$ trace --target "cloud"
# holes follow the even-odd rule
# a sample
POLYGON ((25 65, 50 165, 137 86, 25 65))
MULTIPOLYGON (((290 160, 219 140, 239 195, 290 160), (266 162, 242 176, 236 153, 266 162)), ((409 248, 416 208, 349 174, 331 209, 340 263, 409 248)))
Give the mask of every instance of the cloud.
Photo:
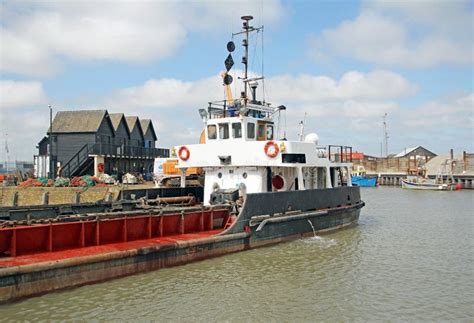
MULTIPOLYGON (((265 86, 267 96, 274 105, 285 104, 289 109, 287 114, 288 136, 291 138, 298 133, 298 123, 307 112, 309 124, 318 119, 319 121, 311 126, 318 127, 326 126, 330 120, 337 120, 335 127, 340 126, 340 120, 350 121, 345 128, 360 130, 362 119, 378 118, 386 112, 390 113, 399 110, 399 105, 394 101, 414 95, 417 90, 417 86, 396 73, 382 70, 366 73, 354 71, 343 74, 340 79, 306 74, 302 75, 284 75, 267 78, 265 86)), ((202 124, 197 112, 197 108, 206 108, 209 101, 223 100, 224 96, 221 77, 217 75, 194 81, 187 81, 176 79, 152 79, 140 85, 116 90, 103 101, 106 108, 127 113, 128 110, 158 121, 160 136, 160 144, 171 145, 183 142, 195 142, 199 136, 202 124)), ((233 83, 232 88, 235 97, 242 90, 233 83)), ((260 86, 257 91, 261 99, 263 86, 260 86)), ((233 71, 238 74, 239 70, 233 71)))
POLYGON ((338 80, 325 76, 301 75, 296 76, 288 75, 274 77, 269 79, 267 87, 269 91, 269 95, 274 100, 279 100, 283 101, 288 100, 305 103, 348 100, 355 100, 372 101, 403 98, 411 96, 415 94, 417 90, 417 86, 407 80, 400 75, 389 71, 377 70, 372 72, 366 73, 355 71, 351 71, 346 73, 338 80))
POLYGON ((34 105, 44 104, 46 100, 46 96, 43 90, 42 84, 40 82, 32 81, 22 81, 0 80, 0 111, 3 111, 7 109, 36 106, 34 105))
POLYGON ((125 2, 107 1, 96 1, 72 2, 68 1, 48 2, 23 1, 2 3, 0 10, 2 21, 0 36, 2 40, 1 53, 1 71, 33 76, 48 76, 58 72, 63 58, 86 61, 101 60, 143 63, 159 60, 171 56, 182 46, 189 32, 223 33, 232 31, 232 27, 238 27, 236 20, 240 14, 261 13, 267 23, 281 18, 283 8, 278 0, 265 1, 265 12, 256 1, 227 1, 223 3, 178 1, 174 2, 158 1, 125 2), (229 29, 222 28, 224 20, 229 29))
POLYGON ((365 3, 360 13, 355 19, 343 21, 336 27, 323 30, 320 34, 313 34, 310 38, 310 44, 309 55, 316 59, 336 55, 356 58, 362 61, 385 66, 398 66, 414 68, 423 68, 445 64, 471 64, 474 60, 472 32, 473 11, 468 1, 453 1, 437 2, 435 6, 424 2, 398 2, 376 1, 365 3))
MULTIPOLYGON (((409 97, 415 94, 417 90, 417 86, 396 73, 381 70, 377 70, 372 72, 366 73, 355 71, 347 72, 338 80, 325 76, 316 76, 307 74, 299 75, 283 75, 268 78, 265 87, 267 96, 279 104, 285 104, 289 102, 302 106, 337 103, 342 107, 341 101, 347 110, 357 109, 359 114, 366 110, 373 110, 373 108, 362 109, 354 102, 366 102, 373 106, 377 105, 372 103, 409 97)), ((221 76, 216 75, 199 80, 190 82, 176 79, 152 79, 141 85, 117 90, 104 102, 108 106, 154 108, 191 107, 206 104, 210 99, 219 100, 224 98, 221 76)), ((232 89, 235 98, 242 89, 233 84, 232 89)), ((262 86, 256 92, 261 96, 262 86)), ((237 75, 240 71, 234 71, 237 75)))
POLYGON ((111 98, 105 101, 107 106, 124 107, 136 107, 170 108, 186 106, 191 106, 200 104, 204 104, 212 97, 216 98, 220 96, 219 90, 221 87, 222 81, 216 76, 192 82, 175 79, 161 79, 157 80, 153 79, 147 81, 142 85, 117 90, 113 93, 111 98))
POLYGON ((474 92, 467 95, 451 97, 451 98, 439 101, 430 101, 412 110, 403 121, 403 124, 407 126, 416 128, 423 127, 427 127, 440 129, 443 128, 465 128, 470 129, 472 134, 474 127, 474 92))

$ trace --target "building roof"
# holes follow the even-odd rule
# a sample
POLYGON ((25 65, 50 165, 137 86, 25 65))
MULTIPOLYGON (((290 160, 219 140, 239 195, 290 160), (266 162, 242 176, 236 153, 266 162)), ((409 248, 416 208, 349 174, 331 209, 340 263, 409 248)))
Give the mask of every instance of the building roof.
POLYGON ((139 119, 137 116, 127 116, 125 117, 130 133, 131 133, 136 125, 137 125, 143 137, 144 133, 143 130, 140 124, 139 119))
POLYGON ((150 130, 152 134, 155 141, 157 140, 157 138, 152 121, 149 119, 140 119, 140 122, 144 135, 146 134, 148 130, 150 130))
POLYGON ((48 136, 44 136, 38 143, 38 146, 45 142, 49 141, 49 140, 48 136))
MULTIPOLYGON (((105 110, 78 110, 74 111, 59 111, 56 115, 53 121, 52 126, 52 133, 71 133, 94 132, 98 131, 103 120, 105 116, 108 116, 108 112, 105 110)), ((47 133, 51 132, 49 129, 47 133)))
POLYGON ((397 157, 403 157, 420 148, 429 152, 434 155, 436 155, 427 149, 421 146, 415 146, 417 147, 407 148, 405 149, 393 157, 399 158, 397 157))
POLYGON ((109 114, 111 122, 114 128, 114 131, 117 131, 119 126, 123 119, 123 121, 124 125, 128 133, 129 134, 130 134, 130 130, 126 121, 125 117, 123 113, 112 113, 110 114, 109 114))
POLYGON ((393 157, 403 157, 415 150, 419 147, 422 147, 420 146, 416 146, 418 147, 407 148, 402 151, 393 157))

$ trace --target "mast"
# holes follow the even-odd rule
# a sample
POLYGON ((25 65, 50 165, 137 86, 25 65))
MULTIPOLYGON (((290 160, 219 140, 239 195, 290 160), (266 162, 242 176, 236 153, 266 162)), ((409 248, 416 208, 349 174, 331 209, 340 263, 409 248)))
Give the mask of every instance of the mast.
POLYGON ((253 16, 248 15, 240 17, 243 21, 243 31, 237 33, 233 33, 232 36, 241 35, 239 34, 244 34, 244 38, 242 41, 242 45, 244 48, 244 54, 242 58, 242 62, 244 65, 244 76, 243 80, 244 84, 244 103, 246 107, 248 100, 248 83, 252 81, 256 81, 264 78, 262 77, 264 76, 250 79, 248 79, 248 62, 249 64, 248 56, 249 38, 249 34, 254 31, 260 32, 259 31, 263 30, 263 26, 256 28, 250 25, 250 21, 253 20, 253 16))
MULTIPOLYGON (((247 80, 248 76, 248 50, 249 42, 248 44, 249 38, 249 29, 251 28, 249 25, 249 21, 253 19, 253 17, 251 16, 244 16, 243 15, 242 20, 244 20, 243 24, 243 28, 245 32, 245 39, 243 40, 243 44, 245 52, 244 56, 242 59, 242 63, 244 64, 245 68, 244 75, 244 79, 247 80)), ((244 82, 244 89, 245 97, 247 100, 247 82, 244 82)))

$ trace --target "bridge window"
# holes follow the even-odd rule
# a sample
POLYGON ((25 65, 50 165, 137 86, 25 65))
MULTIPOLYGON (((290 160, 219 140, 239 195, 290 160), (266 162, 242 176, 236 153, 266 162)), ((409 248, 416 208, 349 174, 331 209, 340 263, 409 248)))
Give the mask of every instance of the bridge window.
POLYGON ((219 124, 219 138, 222 139, 228 139, 229 137, 229 124, 227 123, 221 123, 223 124, 219 124))
POLYGON ((255 125, 256 124, 248 122, 250 123, 247 123, 247 138, 250 139, 255 139, 255 125))
POLYGON ((232 137, 235 138, 241 138, 242 136, 242 127, 241 123, 232 123, 232 137))
POLYGON ((265 140, 265 124, 258 124, 257 139, 260 140, 265 140))
POLYGON ((208 139, 216 139, 217 137, 217 130, 216 125, 208 125, 207 130, 208 128, 208 139))
POLYGON ((305 154, 286 153, 283 153, 282 156, 282 162, 285 163, 306 163, 306 159, 305 154))
POLYGON ((273 130, 274 130, 272 125, 267 125, 267 140, 273 140, 274 134, 273 130))

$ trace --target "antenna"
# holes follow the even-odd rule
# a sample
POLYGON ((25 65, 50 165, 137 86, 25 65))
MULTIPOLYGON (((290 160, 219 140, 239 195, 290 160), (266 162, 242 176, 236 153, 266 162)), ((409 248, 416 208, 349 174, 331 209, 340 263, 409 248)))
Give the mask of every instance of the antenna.
POLYGON ((383 142, 385 145, 385 157, 389 156, 388 155, 388 138, 389 138, 387 130, 387 125, 386 118, 388 114, 386 113, 382 116, 383 120, 383 142))
POLYGON ((305 122, 307 114, 305 111, 303 122, 302 120, 300 123, 300 129, 299 140, 302 141, 304 140, 304 132, 305 122))

